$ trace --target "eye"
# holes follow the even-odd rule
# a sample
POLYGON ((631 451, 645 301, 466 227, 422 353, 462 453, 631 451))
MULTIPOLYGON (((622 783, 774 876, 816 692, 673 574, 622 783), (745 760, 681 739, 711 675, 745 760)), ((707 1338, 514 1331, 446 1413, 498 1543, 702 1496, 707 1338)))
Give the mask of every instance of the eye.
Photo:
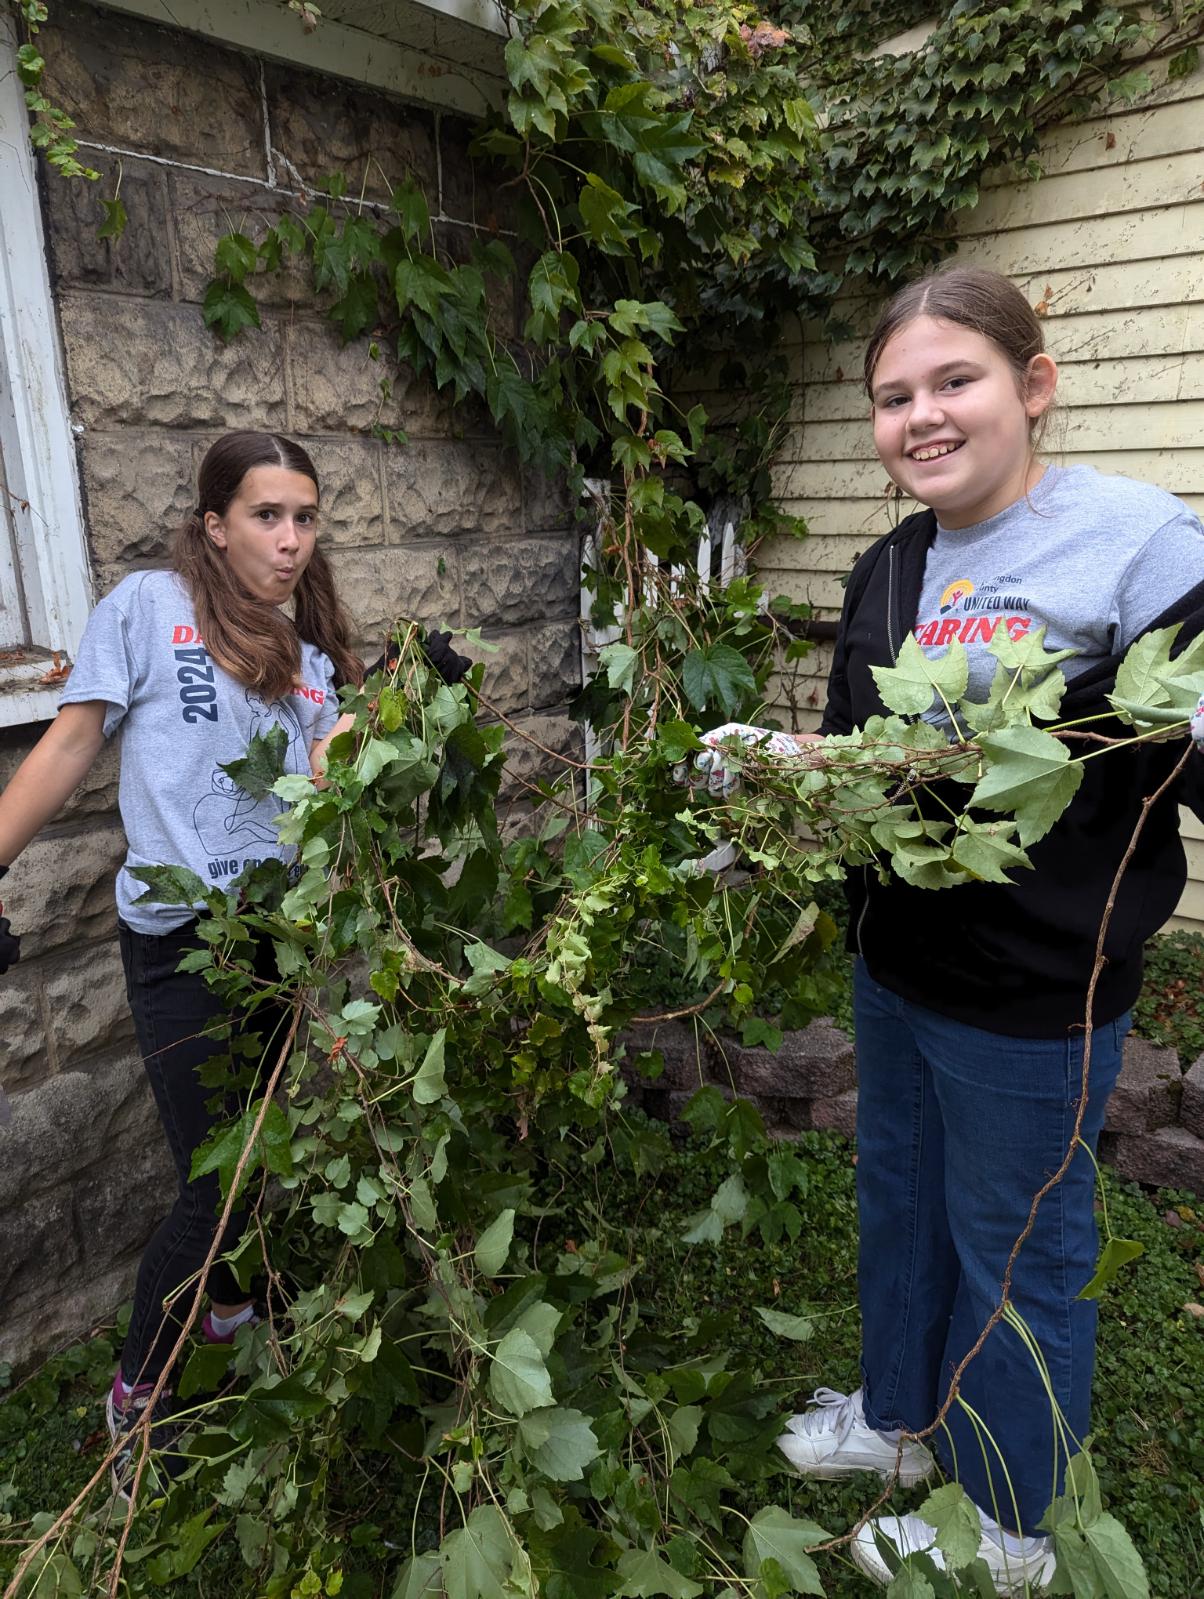
POLYGON ((968 376, 955 376, 946 380, 945 388, 957 389, 973 381, 968 376))
POLYGON ((276 515, 272 508, 262 508, 255 513, 256 518, 266 523, 272 521, 276 515))
POLYGON ((897 394, 891 396, 882 403, 882 409, 890 409, 897 408, 902 404, 906 403, 907 396, 902 394, 897 394))

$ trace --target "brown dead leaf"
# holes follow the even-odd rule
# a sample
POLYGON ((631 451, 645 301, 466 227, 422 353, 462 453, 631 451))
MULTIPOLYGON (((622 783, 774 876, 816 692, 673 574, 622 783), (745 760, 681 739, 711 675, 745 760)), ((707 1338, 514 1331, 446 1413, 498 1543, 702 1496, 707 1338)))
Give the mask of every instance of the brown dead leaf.
POLYGON ((71 672, 71 665, 65 661, 59 651, 53 651, 53 665, 40 677, 39 682, 44 685, 56 685, 66 682, 71 672))
POLYGON ((1204 1320, 1204 1305, 1193 1301, 1188 1301, 1182 1306, 1183 1310, 1196 1319, 1200 1319, 1204 1320))
POLYGON ((1111 150, 1116 147, 1117 141, 1115 133, 1109 130, 1105 136, 1105 150, 1111 150))
POLYGON ((1196 1262, 1195 1269, 1198 1279, 1202 1287, 1204 1287, 1204 1263, 1196 1262))

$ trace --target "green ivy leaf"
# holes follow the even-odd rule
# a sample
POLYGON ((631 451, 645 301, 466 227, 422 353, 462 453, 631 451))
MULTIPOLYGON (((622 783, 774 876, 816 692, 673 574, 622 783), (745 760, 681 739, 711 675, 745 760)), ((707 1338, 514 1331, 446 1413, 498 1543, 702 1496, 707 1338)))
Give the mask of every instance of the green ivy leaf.
POLYGON ((508 1256, 514 1234, 515 1210, 509 1207, 500 1213, 478 1239, 474 1252, 474 1258, 477 1268, 488 1276, 496 1276, 502 1270, 508 1256))
POLYGON ((941 1550, 950 1569, 957 1570, 970 1564, 977 1556, 982 1536, 981 1518, 961 1484, 956 1482, 946 1484, 932 1492, 918 1509, 917 1514, 937 1530, 936 1546, 941 1550))
POLYGON ((638 651, 626 643, 616 642, 603 647, 599 652, 599 662, 606 670, 608 685, 623 692, 629 696, 633 693, 636 670, 641 665, 641 657, 638 651))
POLYGON ((549 1374, 539 1349, 531 1335, 521 1328, 513 1328, 491 1352, 489 1387, 494 1397, 510 1414, 520 1418, 533 1410, 552 1405, 554 1401, 549 1374))
POLYGON ((220 239, 215 249, 215 265, 218 272, 226 275, 232 285, 241 285, 246 276, 254 271, 258 260, 258 252, 252 241, 245 235, 239 232, 231 232, 220 239))
POLYGON ((1144 1253, 1144 1245, 1136 1240, 1112 1237, 1104 1242, 1093 1276, 1077 1295, 1077 1299, 1097 1299, 1103 1290, 1117 1278, 1124 1266, 1144 1253))
POLYGON ((97 238, 119 241, 127 227, 128 217, 125 206, 118 195, 113 198, 100 201, 106 214, 104 220, 97 231, 97 238))
POLYGON ((725 714, 734 715, 745 696, 755 693, 756 683, 752 670, 744 656, 729 645, 713 644, 688 651, 682 662, 682 685, 690 704, 700 712, 714 706, 725 714))
POLYGON ((227 763, 219 763, 219 767, 252 799, 260 800, 272 792, 275 784, 284 775, 284 764, 287 757, 289 744, 288 732, 281 722, 273 721, 265 733, 256 733, 249 742, 246 755, 227 763))
POLYGON ((616 1563, 621 1585, 615 1592, 622 1599, 653 1599, 664 1594, 671 1599, 694 1599, 704 1591, 702 1585, 681 1574, 654 1549, 630 1549, 621 1555, 616 1563))
POLYGON ((743 1549, 745 1574, 750 1578, 758 1577, 765 1561, 774 1561, 797 1594, 822 1595, 824 1590, 809 1549, 828 1539, 829 1535, 813 1521, 792 1517, 783 1507, 771 1506, 763 1509, 750 1521, 745 1536, 743 1549))
MULTIPOLYGON (((473 1509, 464 1526, 454 1531, 444 1539, 439 1550, 446 1599, 505 1599, 504 1587, 517 1546, 507 1518, 496 1506, 484 1505, 473 1509)), ((420 1587, 407 1590, 407 1599, 427 1590, 420 1587)))
POLYGON ((791 1341, 807 1341, 814 1335, 814 1321, 806 1316, 786 1313, 763 1307, 754 1307, 756 1314, 770 1331, 776 1335, 791 1341))
POLYGON ((964 646, 956 638, 940 656, 929 659, 913 635, 908 634, 893 667, 871 667, 882 702, 891 710, 902 715, 921 716, 930 711, 939 693, 953 707, 965 693, 968 681, 968 658, 964 646))
POLYGON ((1027 726, 1015 726, 981 738, 980 743, 991 764, 971 794, 970 805, 1014 813, 1021 845, 1027 847, 1048 833, 1072 799, 1084 775, 1081 764, 1070 761, 1068 748, 1046 731, 1027 726))
POLYGON ((446 1092, 444 1057, 446 1037, 446 1029, 441 1027, 431 1040, 412 1085, 412 1094, 416 1104, 427 1105, 436 1103, 446 1092))
POLYGON ((531 1411, 519 1420, 518 1430, 529 1460, 535 1467, 553 1480, 563 1482, 579 1481, 584 1477, 585 1469, 601 1452, 601 1447, 587 1416, 577 1409, 558 1406, 531 1411))

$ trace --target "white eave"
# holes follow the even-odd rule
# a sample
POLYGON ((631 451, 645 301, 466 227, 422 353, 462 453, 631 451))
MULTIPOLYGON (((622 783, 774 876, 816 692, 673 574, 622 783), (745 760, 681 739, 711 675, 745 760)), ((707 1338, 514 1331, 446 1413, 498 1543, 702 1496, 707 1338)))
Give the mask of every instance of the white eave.
POLYGON ((495 0, 322 0, 319 25, 307 33, 298 14, 277 0, 103 0, 110 8, 191 32, 308 70, 329 74, 425 103, 477 116, 502 102, 505 85, 503 49, 510 30, 504 12, 495 0))

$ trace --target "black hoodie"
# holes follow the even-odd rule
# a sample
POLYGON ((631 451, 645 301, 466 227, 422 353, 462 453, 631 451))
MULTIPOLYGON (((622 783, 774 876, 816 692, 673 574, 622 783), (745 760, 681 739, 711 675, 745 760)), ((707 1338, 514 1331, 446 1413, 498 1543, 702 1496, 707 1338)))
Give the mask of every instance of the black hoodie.
MULTIPOLYGON (((1184 752, 1178 740, 1111 752, 1087 763, 1074 800, 1049 834, 1029 849, 1033 869, 1017 869, 1010 884, 971 883, 937 891, 916 888, 894 877, 883 885, 872 867, 851 870, 847 884, 850 912, 849 948, 862 955, 875 980, 904 998, 986 1031, 1020 1037, 1057 1037, 1084 1024, 1087 989, 1110 887, 1140 816, 1142 799, 1155 792, 1184 752)), ((887 714, 869 668, 892 665, 917 616, 927 554, 937 528, 934 514, 916 512, 861 557, 849 578, 821 731, 846 734, 875 714, 887 714)), ((1204 757, 1193 756, 1178 786, 1153 805, 1119 889, 1104 945, 1106 960, 1096 991, 1095 1022, 1113 1020, 1133 1005, 1141 985, 1143 944, 1174 912, 1186 880, 1185 854, 1179 836, 1178 801, 1204 817, 1204 757)), ((1089 668, 1072 680, 1062 703, 1062 720, 1103 711, 1122 656, 1116 655, 1089 668)), ((1151 624, 1152 629, 1183 623, 1177 650, 1204 628, 1204 588, 1201 582, 1151 624)), ((1098 724, 1096 729, 1121 735, 1131 731, 1118 724, 1098 724)))

